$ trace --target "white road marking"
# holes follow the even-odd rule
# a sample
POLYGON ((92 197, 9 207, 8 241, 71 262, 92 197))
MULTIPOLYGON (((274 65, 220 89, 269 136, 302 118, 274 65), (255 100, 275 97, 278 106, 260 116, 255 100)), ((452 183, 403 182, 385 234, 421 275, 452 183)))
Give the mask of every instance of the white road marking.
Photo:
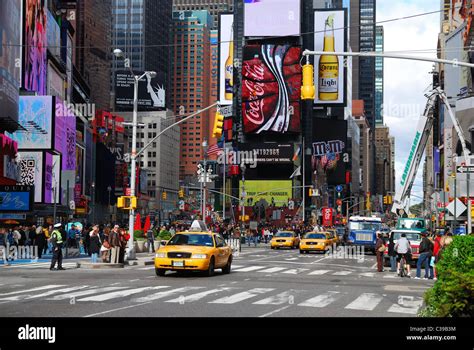
POLYGON ((413 314, 416 315, 423 302, 423 299, 419 297, 407 296, 400 295, 398 300, 402 302, 398 304, 394 304, 389 308, 388 312, 393 313, 413 314))
POLYGON ((235 269, 232 270, 235 272, 247 272, 259 270, 265 268, 264 266, 249 266, 251 267, 247 267, 235 270, 235 269))
POLYGON ((253 297, 257 296, 257 295, 266 293, 274 290, 274 288, 255 288, 248 291, 239 293, 227 297, 221 298, 210 302, 208 303, 223 304, 234 304, 253 297))
POLYGON ((135 270, 153 270, 156 268, 153 266, 150 266, 146 267, 138 268, 135 270))
POLYGON ((140 298, 132 299, 132 302, 140 303, 150 301, 152 301, 168 297, 178 293, 182 293, 190 291, 205 288, 203 287, 181 287, 183 288, 178 288, 167 291, 160 292, 145 296, 140 298))
POLYGON ((260 305, 281 305, 287 303, 294 303, 294 291, 285 291, 285 292, 263 299, 253 303, 253 304, 260 305))
POLYGON ((284 260, 291 261, 298 260, 298 258, 288 258, 284 260))
POLYGON ((64 293, 76 290, 81 289, 87 288, 89 286, 76 286, 74 287, 64 288, 51 290, 40 294, 30 295, 32 294, 24 295, 19 295, 2 298, 0 298, 0 301, 13 301, 26 300, 43 297, 56 294, 57 293, 64 293))
POLYGON ((236 265, 232 264, 232 271, 234 271, 234 270, 242 267, 245 265, 236 265))
POLYGON ((268 273, 272 273, 277 272, 288 269, 285 267, 274 267, 272 268, 271 268, 259 271, 257 272, 268 273))
POLYGON ((167 288, 170 286, 158 286, 156 287, 143 287, 139 288, 129 289, 97 295, 79 299, 76 301, 90 301, 99 302, 118 298, 125 297, 131 295, 140 293, 145 291, 152 290, 167 288))
POLYGON ((396 275, 389 274, 391 275, 384 275, 383 278, 389 278, 393 279, 398 278, 398 276, 396 275))
POLYGON ((99 315, 110 313, 117 311, 118 311, 135 307, 137 307, 151 303, 152 302, 145 302, 143 303, 129 306, 115 309, 110 310, 98 313, 88 315, 84 316, 85 318, 92 317, 99 315))
POLYGON ((363 293, 356 299, 344 308, 346 309, 361 310, 363 310, 372 311, 382 300, 383 299, 380 295, 372 293, 363 293))
POLYGON ((298 306, 311 307, 316 307, 320 308, 325 307, 333 302, 337 299, 339 292, 335 291, 329 291, 329 292, 322 294, 307 300, 302 303, 298 304, 298 306))
POLYGON ((206 291, 189 295, 166 301, 164 302, 171 303, 184 303, 193 302, 204 298, 209 295, 216 294, 225 291, 229 291, 237 288, 225 287, 223 288, 219 288, 213 289, 206 291))
POLYGON ((374 263, 371 267, 371 269, 375 269, 377 267, 377 263, 374 263))
POLYGON ((290 305, 283 307, 273 311, 260 316, 258 317, 263 318, 279 312, 284 310, 290 307, 290 305))
POLYGON ((0 297, 17 294, 31 292, 43 290, 57 288, 64 287, 67 285, 45 285, 47 286, 43 286, 25 290, 19 290, 11 292, 5 293, 0 294, 0 297))
POLYGON ((308 271, 308 269, 302 268, 295 268, 297 269, 292 269, 285 271, 284 271, 281 273, 288 274, 299 274, 305 271, 308 271))
POLYGON ((318 270, 314 271, 308 274, 309 275, 322 275, 327 273, 331 271, 332 270, 318 270))
POLYGON ((360 273, 359 275, 363 277, 375 277, 375 273, 374 272, 370 272, 368 273, 360 273))
POLYGON ((96 288, 79 292, 61 295, 50 298, 47 298, 47 300, 65 300, 73 298, 81 297, 82 296, 87 295, 112 291, 127 288, 122 286, 123 287, 110 287, 96 288))
POLYGON ((348 275, 352 273, 351 271, 340 271, 338 272, 333 273, 335 274, 331 274, 334 276, 343 276, 348 275))

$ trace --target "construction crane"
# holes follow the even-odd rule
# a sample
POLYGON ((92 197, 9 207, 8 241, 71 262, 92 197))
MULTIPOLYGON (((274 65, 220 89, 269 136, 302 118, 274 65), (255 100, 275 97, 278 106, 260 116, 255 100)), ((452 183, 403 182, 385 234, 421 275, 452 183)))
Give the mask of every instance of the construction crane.
POLYGON ((462 147, 463 155, 466 161, 470 158, 470 152, 466 145, 464 134, 452 110, 448 99, 445 93, 440 87, 435 87, 429 94, 425 95, 428 99, 423 116, 419 120, 415 135, 414 141, 403 173, 401 179, 400 186, 396 192, 391 211, 401 217, 404 213, 409 214, 409 199, 414 181, 428 140, 431 132, 434 120, 433 114, 433 110, 438 96, 445 106, 452 121, 462 147))

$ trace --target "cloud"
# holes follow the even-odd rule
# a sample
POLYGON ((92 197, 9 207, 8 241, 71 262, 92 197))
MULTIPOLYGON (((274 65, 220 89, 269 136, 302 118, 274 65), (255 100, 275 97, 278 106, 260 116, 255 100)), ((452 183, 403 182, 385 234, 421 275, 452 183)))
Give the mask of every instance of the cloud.
MULTIPOLYGON (((390 134, 395 137, 396 174, 397 188, 410 151, 419 117, 423 113, 427 100, 424 96, 432 81, 432 75, 428 74, 432 70, 433 64, 429 62, 393 59, 384 59, 384 120, 386 125, 390 127, 390 134)), ((440 13, 396 21, 383 24, 384 28, 384 51, 400 54, 413 55, 436 58, 437 41, 440 23, 440 13), (429 52, 421 52, 421 50, 434 50, 429 52)), ((377 22, 411 15, 439 10, 439 3, 431 0, 413 0, 409 1, 377 0, 377 22)), ((415 196, 422 197, 422 164, 421 162, 413 189, 413 204, 421 200, 415 196)))

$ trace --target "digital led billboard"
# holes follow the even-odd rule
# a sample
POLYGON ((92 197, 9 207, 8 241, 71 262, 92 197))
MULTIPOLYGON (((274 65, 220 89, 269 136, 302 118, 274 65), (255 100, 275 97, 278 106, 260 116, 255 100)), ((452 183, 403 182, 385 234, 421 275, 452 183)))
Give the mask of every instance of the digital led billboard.
POLYGON ((23 186, 20 185, 16 186, 0 186, 0 212, 27 212, 32 210, 33 206, 33 196, 34 190, 33 186, 23 186))
POLYGON ((43 152, 18 152, 20 163, 21 180, 20 183, 22 185, 34 186, 34 203, 42 203, 43 181, 43 152))
POLYGON ((54 143, 54 149, 61 153, 62 157, 62 170, 76 170, 76 118, 74 114, 63 101, 56 97, 54 143))
POLYGON ((242 198, 242 190, 244 184, 245 189, 245 205, 252 206, 263 199, 267 205, 273 205, 277 207, 288 206, 288 200, 292 198, 292 180, 248 180, 243 184, 241 180, 239 184, 240 192, 240 198, 242 198))
POLYGON ((222 105, 228 105, 232 104, 233 98, 233 85, 234 49, 233 33, 234 15, 232 14, 221 14, 219 26, 219 100, 222 105))

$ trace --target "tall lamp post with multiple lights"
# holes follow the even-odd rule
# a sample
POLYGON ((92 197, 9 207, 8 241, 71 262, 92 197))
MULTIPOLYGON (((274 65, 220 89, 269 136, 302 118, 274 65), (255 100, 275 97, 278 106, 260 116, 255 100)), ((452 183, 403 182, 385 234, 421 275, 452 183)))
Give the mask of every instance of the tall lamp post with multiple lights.
MULTIPOLYGON (((119 49, 115 49, 113 52, 117 58, 124 58, 125 63, 125 67, 129 69, 134 79, 134 91, 133 108, 132 131, 132 136, 131 165, 130 194, 131 198, 136 196, 136 170, 137 148, 137 134, 138 112, 138 89, 140 80, 146 76, 151 79, 156 78, 156 72, 152 71, 146 71, 141 75, 135 75, 131 67, 129 59, 125 57, 123 51, 119 49)), ((134 209, 130 209, 129 214, 129 231, 130 235, 129 246, 128 259, 135 259, 134 240, 134 234, 133 230, 134 224, 134 209)))

